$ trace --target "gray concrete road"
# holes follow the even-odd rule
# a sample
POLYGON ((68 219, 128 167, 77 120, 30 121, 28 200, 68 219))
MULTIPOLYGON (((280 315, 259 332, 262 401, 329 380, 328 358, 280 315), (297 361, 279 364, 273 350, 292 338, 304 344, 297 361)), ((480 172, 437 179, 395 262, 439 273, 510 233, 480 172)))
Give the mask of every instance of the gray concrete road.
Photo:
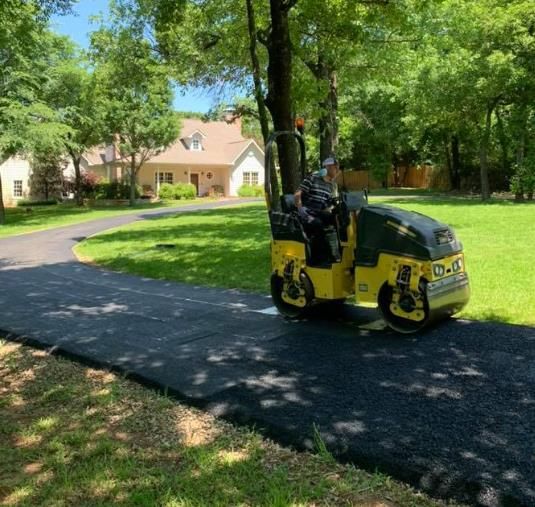
MULTIPOLYGON (((107 219, 0 240, 0 330, 42 346, 51 347, 84 361, 121 370, 148 384, 163 387, 181 399, 223 417, 243 423, 252 423, 278 441, 301 448, 312 448, 313 426, 317 426, 328 447, 340 458, 374 470, 378 468, 437 496, 488 506, 535 505, 535 328, 453 320, 419 335, 404 337, 383 330, 375 331, 377 316, 374 311, 347 309, 339 322, 317 319, 298 323, 288 322, 275 315, 270 298, 231 290, 219 290, 146 279, 97 269, 77 263, 70 249, 78 240, 102 230, 154 215, 160 211, 107 219)), ((202 207, 162 211, 178 213, 202 207)))

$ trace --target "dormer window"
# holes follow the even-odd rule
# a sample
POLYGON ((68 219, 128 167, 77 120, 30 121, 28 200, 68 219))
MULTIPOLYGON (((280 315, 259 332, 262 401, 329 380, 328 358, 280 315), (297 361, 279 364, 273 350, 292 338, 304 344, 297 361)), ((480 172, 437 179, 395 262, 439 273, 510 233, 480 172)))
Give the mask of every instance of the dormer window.
POLYGON ((202 139, 206 138, 206 136, 201 130, 197 129, 192 132, 185 135, 182 139, 186 147, 190 151, 203 151, 202 139))

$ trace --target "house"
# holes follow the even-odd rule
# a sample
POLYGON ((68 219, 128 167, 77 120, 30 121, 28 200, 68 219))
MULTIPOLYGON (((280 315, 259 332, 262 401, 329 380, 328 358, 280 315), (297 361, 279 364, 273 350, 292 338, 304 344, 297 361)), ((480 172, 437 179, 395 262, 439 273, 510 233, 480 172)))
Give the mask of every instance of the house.
POLYGON ((28 198, 30 191, 29 187, 30 173, 30 165, 29 161, 18 157, 13 157, 0 165, 0 175, 2 183, 2 194, 4 205, 9 206, 15 206, 18 200, 28 198))
MULTIPOLYGON (((36 198, 32 194, 31 181, 32 169, 30 160, 21 156, 17 156, 8 159, 7 161, 0 165, 0 175, 2 182, 2 195, 4 205, 8 207, 17 205, 17 201, 24 199, 36 198)), ((67 165, 63 172, 63 176, 66 181, 74 179, 74 169, 71 161, 66 159, 67 165)), ((86 171, 89 165, 86 160, 81 160, 81 169, 86 171)), ((59 197, 59 195, 53 195, 50 197, 59 197)))
MULTIPOLYGON (((237 196, 238 189, 243 185, 264 185, 264 153, 254 140, 244 138, 241 133, 241 124, 239 120, 232 123, 221 121, 204 122, 198 119, 183 119, 180 135, 174 143, 162 152, 146 161, 138 173, 138 183, 142 186, 145 193, 157 193, 162 183, 192 183, 197 188, 197 195, 204 196, 216 191, 222 192, 226 196, 237 196)), ((114 146, 96 147, 84 155, 85 168, 109 180, 127 178, 128 165, 120 159, 114 146)))

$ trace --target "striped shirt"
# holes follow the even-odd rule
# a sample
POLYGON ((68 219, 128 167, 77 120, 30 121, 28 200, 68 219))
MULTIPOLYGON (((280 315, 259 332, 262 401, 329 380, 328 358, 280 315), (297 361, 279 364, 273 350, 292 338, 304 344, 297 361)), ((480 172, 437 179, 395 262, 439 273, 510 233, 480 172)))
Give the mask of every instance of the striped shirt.
POLYGON ((308 207, 314 210, 322 210, 331 205, 330 199, 338 195, 338 188, 336 183, 327 181, 322 177, 312 174, 305 178, 299 187, 302 192, 302 202, 305 207, 308 207))

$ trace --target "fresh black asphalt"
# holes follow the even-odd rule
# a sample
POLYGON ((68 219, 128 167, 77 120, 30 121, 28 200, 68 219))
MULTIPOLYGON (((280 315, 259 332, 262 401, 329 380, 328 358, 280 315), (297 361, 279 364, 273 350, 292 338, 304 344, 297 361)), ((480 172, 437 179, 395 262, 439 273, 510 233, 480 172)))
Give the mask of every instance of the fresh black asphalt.
POLYGON ((199 206, 111 218, 0 240, 0 328, 5 334, 70 355, 83 361, 123 371, 148 384, 162 387, 180 398, 230 420, 252 424, 280 442, 311 449, 316 426, 330 450, 340 458, 372 470, 379 469, 438 496, 486 506, 535 505, 535 328, 454 320, 417 335, 406 337, 365 325, 378 318, 373 310, 348 309, 337 323, 317 317, 306 322, 288 322, 273 314, 271 298, 232 290, 219 290, 141 278, 102 270, 78 263, 70 250, 80 239, 102 230, 161 213, 177 213, 208 206, 199 206))

